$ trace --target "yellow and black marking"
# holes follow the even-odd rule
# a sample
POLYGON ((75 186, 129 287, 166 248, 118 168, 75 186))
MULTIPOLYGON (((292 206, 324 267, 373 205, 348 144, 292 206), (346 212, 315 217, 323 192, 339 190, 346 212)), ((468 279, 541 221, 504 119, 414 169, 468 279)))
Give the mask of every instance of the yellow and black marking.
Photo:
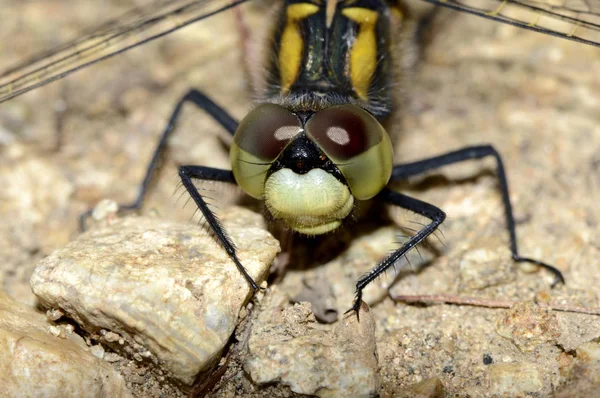
POLYGON ((274 56, 268 65, 267 98, 283 98, 283 104, 293 109, 311 110, 317 111, 327 106, 344 103, 358 103, 379 118, 383 118, 391 111, 392 101, 391 86, 390 17, 397 17, 393 0, 286 0, 274 36, 274 56))
POLYGON ((377 65, 377 41, 375 29, 377 25, 378 15, 376 11, 358 7, 354 7, 343 9, 342 15, 359 25, 357 34, 350 53, 350 75, 353 88, 360 99, 367 100, 369 87, 377 65))
POLYGON ((307 3, 300 3, 290 5, 286 7, 285 26, 281 35, 278 57, 278 61, 280 76, 280 83, 282 90, 288 91, 297 79, 301 68, 304 42, 301 29, 300 30, 301 22, 319 11, 319 7, 313 4, 307 3))

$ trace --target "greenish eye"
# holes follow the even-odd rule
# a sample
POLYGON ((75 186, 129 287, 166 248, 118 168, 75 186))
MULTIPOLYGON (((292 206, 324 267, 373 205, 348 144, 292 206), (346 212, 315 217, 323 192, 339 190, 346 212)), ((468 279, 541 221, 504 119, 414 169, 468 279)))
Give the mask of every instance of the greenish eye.
POLYGON ((262 104, 250 112, 240 123, 236 131, 230 152, 230 159, 233 173, 237 182, 243 190, 251 196, 259 199, 263 198, 265 178, 271 165, 285 148, 302 130, 302 125, 299 119, 287 109, 281 106, 273 104, 262 104))
POLYGON ((315 114, 306 124, 305 128, 307 136, 333 161, 344 176, 352 192, 353 196, 360 200, 370 199, 380 192, 387 183, 391 175, 393 152, 391 142, 387 133, 378 121, 369 113, 355 105, 340 105, 333 106, 315 114))

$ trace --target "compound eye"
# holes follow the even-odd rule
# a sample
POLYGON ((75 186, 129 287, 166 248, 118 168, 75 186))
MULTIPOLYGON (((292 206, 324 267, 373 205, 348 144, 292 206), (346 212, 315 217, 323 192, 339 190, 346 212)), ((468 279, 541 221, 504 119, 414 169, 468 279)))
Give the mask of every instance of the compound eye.
POLYGON ((340 105, 328 108, 314 115, 306 124, 307 135, 315 141, 328 156, 336 161, 345 161, 353 158, 365 152, 382 139, 378 135, 378 127, 379 123, 369 114, 356 106, 350 105, 340 105), (374 129, 375 134, 371 133, 374 129))
POLYGON ((240 123, 234 135, 234 142, 241 150, 254 156, 266 162, 271 162, 275 160, 291 140, 302 131, 302 125, 299 119, 287 109, 281 106, 273 104, 262 104, 250 112, 240 123))
POLYGON ((283 150, 296 136, 302 132, 302 125, 299 119, 287 109, 281 106, 273 104, 262 104, 250 112, 240 123, 235 133, 230 153, 230 158, 232 166, 232 170, 237 182, 244 191, 255 198, 263 198, 265 177, 271 165, 277 158, 283 150))
POLYGON ((344 176, 353 194, 357 199, 364 200, 372 198, 387 184, 391 175, 392 167, 392 147, 388 134, 381 125, 370 113, 355 105, 338 105, 326 109, 315 114, 306 124, 306 135, 333 161, 344 176))

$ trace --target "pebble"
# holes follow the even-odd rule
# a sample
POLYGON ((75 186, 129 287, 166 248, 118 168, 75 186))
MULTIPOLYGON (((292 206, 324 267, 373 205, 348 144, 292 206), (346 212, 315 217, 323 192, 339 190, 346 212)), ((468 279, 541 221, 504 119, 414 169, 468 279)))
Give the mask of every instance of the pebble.
POLYGON ((375 325, 370 309, 364 303, 360 311, 360 323, 354 313, 347 313, 342 320, 332 325, 322 325, 317 323, 309 303, 301 303, 291 306, 287 305, 289 298, 277 289, 273 289, 261 304, 261 311, 253 326, 248 342, 249 355, 244 367, 254 382, 261 385, 275 383, 279 383, 289 386, 293 392, 324 397, 366 397, 376 395, 380 387, 375 339, 375 325))
POLYGON ((506 314, 496 322, 496 328, 498 333, 502 336, 509 339, 523 352, 530 352, 534 350, 539 346, 546 343, 556 344, 561 334, 558 320, 555 313, 548 309, 543 308, 533 302, 529 301, 514 304, 506 314))
POLYGON ((510 282, 514 280, 516 276, 514 262, 512 261, 511 254, 504 242, 499 239, 478 239, 473 242, 468 249, 464 251, 460 257, 459 264, 459 291, 474 291, 483 289, 492 286, 502 285, 510 282))
POLYGON ((592 397, 596 396, 600 390, 600 344, 597 340, 580 345, 576 350, 576 355, 569 360, 564 362, 564 366, 560 367, 561 383, 555 397, 559 398, 578 397, 592 397))
POLYGON ((498 397, 515 397, 536 396, 543 390, 544 386, 541 374, 535 365, 530 363, 503 363, 499 364, 488 365, 490 386, 489 387, 489 396, 498 397))
POLYGON ((92 355, 81 338, 58 338, 48 332, 49 325, 45 315, 8 297, 5 293, 0 292, 0 364, 1 396, 6 397, 99 397, 108 397, 123 398, 131 396, 122 377, 108 364, 92 355))
MULTIPOLYGON (((239 310, 251 296, 249 285, 226 254, 208 233, 196 224, 175 223, 145 217, 128 217, 94 228, 40 262, 31 279, 32 289, 44 307, 61 310, 89 333, 96 333, 105 328, 106 342, 119 340, 110 347, 125 357, 132 357, 137 361, 151 360, 164 369, 169 376, 186 385, 191 385, 199 373, 217 362, 237 323, 239 310)), ((265 230, 261 216, 240 208, 232 208, 221 219, 238 249, 239 257, 251 276, 260 284, 264 279, 279 248, 279 243, 265 230)))
POLYGON ((433 377, 408 386, 394 393, 394 398, 442 398, 445 396, 445 392, 444 387, 440 379, 436 377, 433 377))

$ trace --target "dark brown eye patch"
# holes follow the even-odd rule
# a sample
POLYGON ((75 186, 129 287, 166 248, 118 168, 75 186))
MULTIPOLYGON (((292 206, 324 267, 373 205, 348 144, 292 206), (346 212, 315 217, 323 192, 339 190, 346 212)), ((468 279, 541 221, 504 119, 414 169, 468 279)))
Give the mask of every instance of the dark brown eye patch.
POLYGON ((271 162, 276 159, 289 142, 295 138, 302 130, 302 126, 300 121, 295 115, 285 108, 281 106, 273 104, 263 104, 251 111, 240 123, 234 137, 234 142, 244 151, 255 156, 260 159, 271 162))
POLYGON ((333 161, 344 161, 355 157, 365 152, 370 148, 376 145, 381 141, 381 137, 379 125, 375 118, 367 112, 354 105, 341 105, 328 108, 314 115, 306 124, 306 133, 333 161))

